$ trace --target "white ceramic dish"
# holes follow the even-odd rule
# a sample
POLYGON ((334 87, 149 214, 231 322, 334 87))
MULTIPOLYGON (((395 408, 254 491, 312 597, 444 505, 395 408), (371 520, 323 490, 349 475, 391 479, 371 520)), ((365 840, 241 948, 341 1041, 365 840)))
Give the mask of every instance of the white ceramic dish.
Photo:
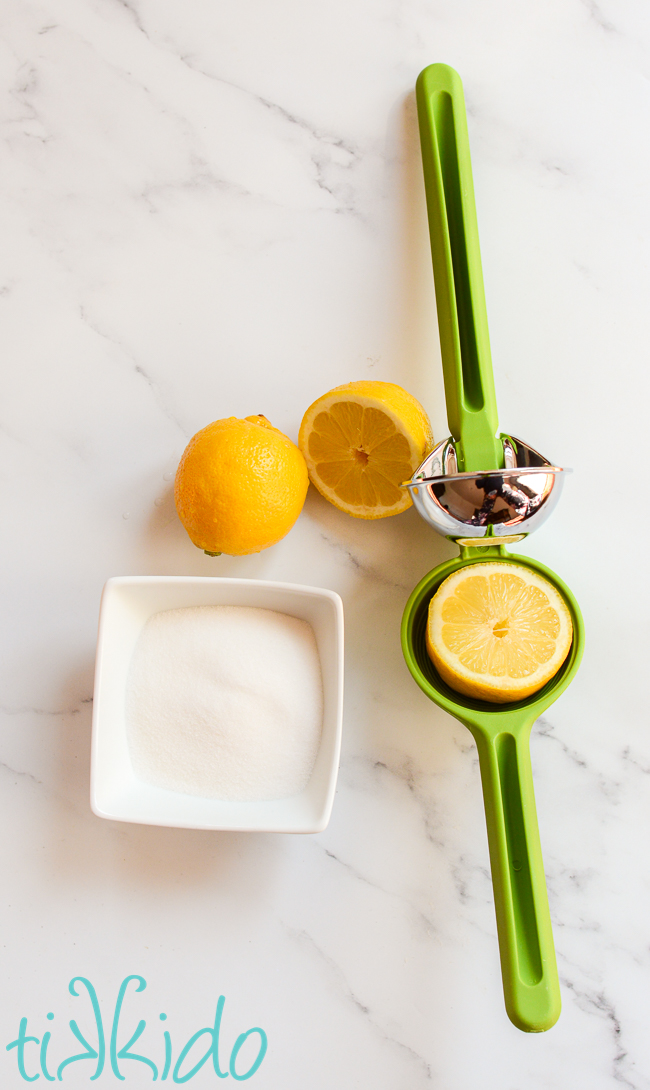
POLYGON ((324 829, 330 818, 337 778, 342 724, 343 686, 343 611, 340 597, 333 591, 283 583, 247 579, 174 577, 119 577, 108 580, 101 599, 94 697, 91 769, 91 806, 94 813, 104 818, 129 822, 204 829, 310 833, 324 829), (239 605, 272 609, 306 620, 314 630, 320 658, 324 692, 324 716, 321 742, 312 777, 301 794, 280 800, 252 802, 234 802, 194 797, 146 784, 136 778, 131 763, 126 736, 125 697, 128 670, 139 634, 148 618, 158 611, 200 605, 239 605))

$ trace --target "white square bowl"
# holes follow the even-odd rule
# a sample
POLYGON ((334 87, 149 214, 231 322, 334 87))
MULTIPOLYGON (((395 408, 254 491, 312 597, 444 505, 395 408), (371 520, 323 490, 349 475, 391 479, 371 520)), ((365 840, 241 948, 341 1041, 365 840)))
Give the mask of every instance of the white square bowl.
POLYGON ((103 818, 138 823, 203 829, 309 833, 321 831, 329 821, 336 785, 341 741, 343 694, 343 611, 340 596, 329 590, 246 578, 153 577, 117 577, 108 580, 101 599, 95 678, 91 765, 91 806, 94 813, 103 818), (235 802, 197 797, 160 788, 140 781, 133 771, 127 741, 125 710, 127 677, 136 642, 148 618, 159 611, 206 605, 230 605, 267 608, 308 621, 314 631, 320 659, 324 694, 324 711, 321 741, 312 776, 301 794, 279 800, 235 802))

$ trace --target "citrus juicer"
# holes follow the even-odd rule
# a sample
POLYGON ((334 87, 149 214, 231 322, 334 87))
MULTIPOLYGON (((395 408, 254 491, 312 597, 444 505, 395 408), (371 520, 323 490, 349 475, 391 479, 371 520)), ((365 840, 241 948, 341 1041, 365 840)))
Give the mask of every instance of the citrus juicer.
POLYGON ((421 580, 408 600, 402 622, 402 649, 411 674, 428 697, 470 729, 479 753, 506 1010, 512 1022, 521 1030, 540 1033, 554 1025, 560 1013, 560 993, 535 805, 529 745, 531 726, 569 684, 578 668, 584 646, 584 628, 579 608, 570 590, 552 571, 533 559, 508 554, 505 545, 521 540, 547 518, 558 500, 565 472, 515 437, 497 433, 498 422, 490 353, 463 88, 458 73, 444 64, 427 67, 418 78, 416 91, 448 418, 452 435, 434 448, 404 487, 408 487, 418 512, 440 533, 460 545, 460 556, 437 567, 421 580), (565 600, 573 623, 573 643, 563 666, 544 687, 524 700, 501 705, 462 696, 440 678, 425 648, 429 601, 445 579, 462 567, 507 562, 534 570, 552 583, 565 600))

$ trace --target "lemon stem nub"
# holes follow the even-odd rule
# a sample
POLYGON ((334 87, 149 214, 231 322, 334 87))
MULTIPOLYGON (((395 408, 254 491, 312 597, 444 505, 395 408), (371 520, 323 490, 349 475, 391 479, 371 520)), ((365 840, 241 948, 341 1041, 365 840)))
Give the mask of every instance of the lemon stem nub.
POLYGON ((211 552, 207 550, 203 550, 205 554, 209 556, 214 557, 222 555, 222 553, 220 552, 211 552))

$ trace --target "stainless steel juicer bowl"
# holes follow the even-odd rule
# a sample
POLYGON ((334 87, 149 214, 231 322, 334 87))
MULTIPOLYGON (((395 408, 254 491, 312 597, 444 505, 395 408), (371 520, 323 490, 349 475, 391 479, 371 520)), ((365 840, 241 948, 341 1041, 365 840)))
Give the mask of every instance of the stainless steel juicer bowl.
POLYGON ((461 544, 472 545, 503 543, 521 540, 542 524, 554 509, 561 493, 565 473, 569 471, 553 465, 535 450, 513 436, 502 435, 505 469, 482 472, 459 472, 454 440, 449 438, 438 444, 427 456, 410 480, 401 486, 409 489, 414 504, 421 516, 442 535, 461 544))

